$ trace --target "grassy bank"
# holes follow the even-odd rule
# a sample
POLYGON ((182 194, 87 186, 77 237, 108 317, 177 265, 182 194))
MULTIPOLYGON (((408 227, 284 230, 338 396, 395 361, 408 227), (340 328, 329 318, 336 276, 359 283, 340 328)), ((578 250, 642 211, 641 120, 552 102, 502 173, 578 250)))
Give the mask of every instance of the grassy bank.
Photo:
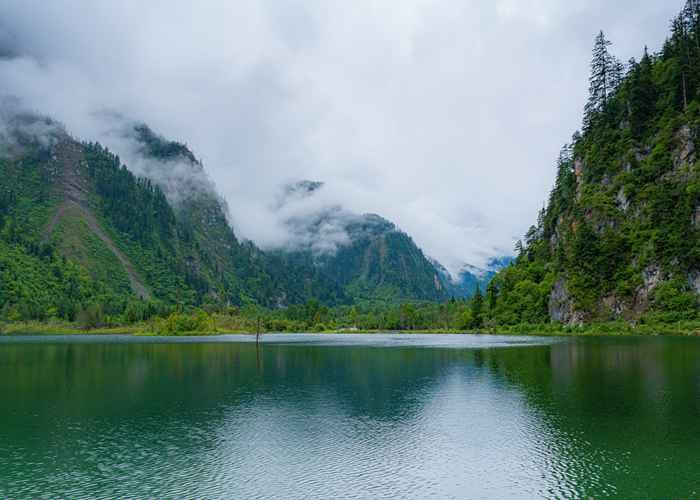
POLYGON ((402 330, 342 328, 338 329, 322 328, 300 328, 282 331, 267 326, 277 326, 238 321, 226 316, 186 316, 174 315, 167 318, 153 321, 122 325, 112 325, 87 328, 82 324, 58 321, 42 322, 10 322, 0 324, 0 335, 107 335, 114 334, 148 336, 204 336, 238 334, 255 334, 259 327, 261 333, 284 333, 307 332, 321 334, 371 334, 384 333, 421 334, 477 334, 555 336, 700 336, 700 321, 682 321, 674 323, 651 323, 633 324, 621 321, 589 324, 580 326, 567 326, 556 324, 525 324, 465 330, 453 329, 407 329, 402 330))

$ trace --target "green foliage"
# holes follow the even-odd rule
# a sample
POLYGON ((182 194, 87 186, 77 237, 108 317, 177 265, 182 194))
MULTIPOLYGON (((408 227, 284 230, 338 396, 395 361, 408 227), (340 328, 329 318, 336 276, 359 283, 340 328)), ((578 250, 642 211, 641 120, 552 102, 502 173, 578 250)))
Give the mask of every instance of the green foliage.
POLYGON ((143 152, 144 156, 156 158, 162 160, 184 160, 190 163, 194 164, 198 163, 194 155, 186 145, 173 141, 169 141, 155 133, 146 124, 137 124, 133 129, 135 137, 143 146, 143 152))
POLYGON ((76 322, 82 325, 86 329, 93 329, 102 326, 104 321, 104 313, 100 304, 89 304, 86 308, 81 310, 77 313, 76 322))
POLYGON ((538 223, 529 230, 516 264, 500 273, 487 291, 488 324, 544 323, 549 321, 548 305, 555 280, 560 278, 566 285, 561 298, 570 311, 577 311, 590 321, 607 317, 611 312, 607 304, 620 304, 613 313, 617 317, 638 317, 643 310, 667 320, 698 317, 698 295, 688 287, 689 277, 700 270, 700 224, 695 223, 700 205, 700 188, 696 149, 700 135, 700 103, 697 92, 700 81, 700 44, 697 3, 690 4, 673 23, 673 34, 659 55, 650 55, 646 49, 639 63, 631 61, 625 78, 611 83, 610 77, 615 59, 608 51, 609 43, 602 34, 597 37, 592 65, 591 94, 586 111, 584 132, 574 134, 573 143, 564 147, 557 163, 556 178, 547 206, 538 223), (648 298, 645 282, 653 274, 660 283, 648 298))
POLYGON ((483 324, 483 318, 482 314, 483 304, 483 297, 480 289, 477 285, 476 293, 471 300, 471 328, 480 328, 483 324))
POLYGON ((333 254, 314 257, 310 251, 284 252, 274 255, 285 264, 285 274, 295 267, 304 271, 305 275, 301 282, 307 282, 315 289, 311 295, 328 304, 349 303, 364 304, 373 303, 384 304, 395 303, 401 300, 442 300, 447 298, 447 293, 434 267, 408 235, 396 229, 394 225, 377 216, 366 215, 349 224, 346 228, 351 240, 350 244, 342 246, 333 254))
POLYGON ((184 314, 176 312, 163 319, 156 322, 154 329, 155 333, 168 336, 194 334, 215 333, 216 329, 212 319, 206 312, 199 310, 192 314, 184 314))
POLYGON ((100 209, 116 230, 127 235, 135 241, 148 244, 156 238, 166 241, 172 237, 175 231, 175 215, 162 191, 149 180, 136 177, 120 163, 119 158, 97 144, 89 144, 84 147, 84 154, 89 174, 95 185, 95 192, 99 199, 100 209))
MULTIPOLYGON (((23 317, 42 318, 57 308, 59 316, 72 319, 91 303, 101 303, 108 317, 123 316, 134 297, 124 265, 88 224, 86 217, 95 217, 94 222, 124 255, 155 300, 170 305, 194 306, 256 303, 267 306, 289 303, 302 303, 314 296, 330 304, 345 300, 339 288, 327 278, 309 272, 310 266, 298 266, 262 252, 251 244, 238 242, 226 219, 225 208, 213 192, 194 189, 186 199, 171 204, 159 187, 148 180, 136 177, 122 165, 119 158, 98 144, 79 144, 62 135, 55 145, 30 144, 11 157, 0 159, 0 173, 6 181, 0 189, 0 240, 9 248, 0 258, 8 261, 7 267, 18 270, 10 282, 9 276, 0 287, 12 290, 0 295, 0 306, 20 310, 23 317), (59 281, 77 272, 81 278, 81 292, 65 292, 46 286, 50 276, 59 281), (82 190, 80 203, 84 208, 63 204, 66 190, 82 190), (41 265, 35 261, 21 269, 15 264, 33 257, 44 261, 41 265), (60 207, 61 216, 48 232, 47 225, 60 207), (18 292, 25 289, 51 291, 37 294, 18 292), (61 268, 53 274, 46 271, 47 266, 61 268), (60 156, 63 149, 75 154, 70 157, 60 156), (65 169, 76 170, 66 179, 65 169)), ((145 143, 143 153, 154 157, 163 169, 172 168, 168 160, 189 161, 195 174, 201 174, 201 167, 184 145, 160 142, 161 138, 141 130, 140 137, 145 143)), ((62 289, 75 290, 74 280, 56 286, 62 289)))
POLYGON ((698 296, 689 289, 687 282, 680 279, 674 279, 661 284, 654 291, 654 309, 661 312, 674 313, 676 318, 691 319, 696 318, 699 305, 698 296))

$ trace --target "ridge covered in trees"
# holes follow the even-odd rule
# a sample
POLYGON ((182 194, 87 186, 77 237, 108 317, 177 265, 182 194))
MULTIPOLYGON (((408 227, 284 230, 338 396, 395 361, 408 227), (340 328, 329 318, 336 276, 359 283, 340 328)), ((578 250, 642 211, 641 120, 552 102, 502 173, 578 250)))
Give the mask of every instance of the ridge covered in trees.
POLYGON ((595 39, 591 67, 589 99, 585 107, 583 127, 562 150, 556 165, 556 179, 545 209, 516 248, 518 255, 515 265, 501 272, 487 289, 488 321, 495 324, 562 322, 568 324, 623 319, 639 323, 653 318, 673 321, 697 318, 700 289, 700 185, 696 149, 700 128, 700 5, 689 1, 671 25, 671 34, 659 53, 651 55, 646 47, 639 62, 633 59, 624 67, 610 52, 611 43, 602 32, 595 39))

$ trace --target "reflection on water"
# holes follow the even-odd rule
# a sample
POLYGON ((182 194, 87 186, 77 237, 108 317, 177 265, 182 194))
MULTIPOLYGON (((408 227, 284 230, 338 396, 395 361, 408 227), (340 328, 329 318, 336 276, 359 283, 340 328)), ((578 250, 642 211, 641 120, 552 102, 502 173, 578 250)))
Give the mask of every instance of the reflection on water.
POLYGON ((599 339, 542 341, 525 338, 422 336, 267 336, 259 348, 247 339, 176 340, 119 338, 77 339, 2 339, 0 349, 0 497, 87 497, 372 498, 596 497, 616 494, 631 497, 697 497, 700 465, 700 343, 694 339, 599 339))

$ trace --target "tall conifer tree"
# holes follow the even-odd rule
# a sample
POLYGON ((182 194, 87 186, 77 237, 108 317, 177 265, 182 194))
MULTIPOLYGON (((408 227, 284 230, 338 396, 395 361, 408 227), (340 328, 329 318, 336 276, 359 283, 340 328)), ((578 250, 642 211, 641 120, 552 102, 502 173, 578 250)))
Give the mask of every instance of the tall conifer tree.
POLYGON ((588 130, 595 115, 605 110, 606 105, 611 97, 615 92, 622 81, 623 77, 624 67, 610 52, 608 48, 613 44, 606 37, 602 30, 595 39, 591 65, 591 73, 589 81, 590 85, 589 90, 589 99, 585 107, 584 128, 588 130))

